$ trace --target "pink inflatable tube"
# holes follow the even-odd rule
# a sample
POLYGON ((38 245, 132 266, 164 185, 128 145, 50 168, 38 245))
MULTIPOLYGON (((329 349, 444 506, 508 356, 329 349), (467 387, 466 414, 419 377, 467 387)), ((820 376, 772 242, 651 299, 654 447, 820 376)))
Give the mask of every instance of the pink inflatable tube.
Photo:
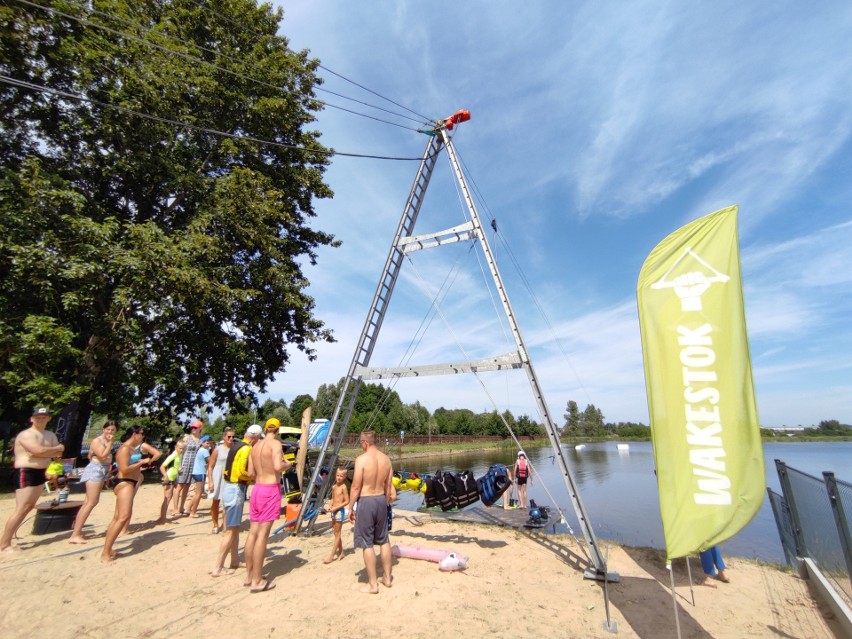
POLYGON ((392 545, 392 555, 396 557, 418 559, 435 562, 439 564, 439 570, 444 571, 456 571, 466 569, 468 558, 457 553, 448 551, 411 546, 392 545))

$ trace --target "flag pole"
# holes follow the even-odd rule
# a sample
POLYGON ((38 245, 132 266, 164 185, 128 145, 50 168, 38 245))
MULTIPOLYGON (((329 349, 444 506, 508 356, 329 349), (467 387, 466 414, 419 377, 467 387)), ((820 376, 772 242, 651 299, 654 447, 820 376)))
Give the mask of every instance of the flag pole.
POLYGON ((677 635, 678 639, 682 639, 680 626, 678 609, 675 590, 675 582, 673 572, 673 566, 671 561, 667 561, 666 567, 670 574, 671 589, 674 612, 674 619, 675 617, 677 635))

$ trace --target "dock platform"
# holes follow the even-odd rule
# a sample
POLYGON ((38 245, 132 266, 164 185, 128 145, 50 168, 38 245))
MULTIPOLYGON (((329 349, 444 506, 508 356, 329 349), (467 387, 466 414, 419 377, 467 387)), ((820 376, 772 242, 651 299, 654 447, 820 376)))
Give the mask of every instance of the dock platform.
MULTIPOLYGON (((460 510, 443 511, 439 509, 420 509, 415 512, 419 514, 424 514, 436 519, 442 519, 453 521, 501 526, 519 529, 529 529, 525 525, 529 518, 529 510, 516 508, 504 509, 500 505, 488 507, 479 505, 474 507, 460 510)), ((551 519, 538 529, 546 530, 552 527, 555 532, 555 526, 558 521, 551 514, 551 519)))

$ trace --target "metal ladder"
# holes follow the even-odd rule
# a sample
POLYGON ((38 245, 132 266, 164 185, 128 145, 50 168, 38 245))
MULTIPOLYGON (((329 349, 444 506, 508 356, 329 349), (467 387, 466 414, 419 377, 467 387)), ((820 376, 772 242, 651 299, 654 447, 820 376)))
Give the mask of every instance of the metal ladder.
MULTIPOLYGON (((453 125, 445 126, 440 122, 427 144, 378 286, 335 410, 327 439, 321 449, 303 498, 304 505, 296 524, 296 531, 300 530, 302 513, 314 511, 325 497, 333 479, 331 473, 311 498, 320 469, 326 462, 331 469, 337 460, 362 380, 367 379, 392 379, 400 377, 524 368, 526 373, 580 525, 591 555, 593 570, 586 571, 586 577, 614 581, 618 580, 616 573, 607 573, 605 559, 602 555, 559 440, 558 432, 546 404, 496 263, 457 157, 448 131, 453 125), (370 368, 369 363, 405 253, 470 239, 479 240, 517 347, 517 351, 475 361, 396 368, 370 368), (420 236, 411 235, 441 147, 446 149, 470 216, 470 222, 445 230, 420 236)), ((311 532, 316 516, 307 523, 307 531, 311 532)))
MULTIPOLYGON (((403 254, 400 248, 401 238, 409 236, 415 224, 433 171, 444 140, 440 135, 430 136, 422 157, 419 168, 407 201, 368 314, 332 417, 328 436, 322 444, 317 461, 313 467, 310 480, 303 488, 303 506, 294 524, 296 533, 300 532, 305 514, 314 514, 323 502, 333 480, 333 473, 329 472, 326 478, 315 492, 314 488, 321 469, 325 464, 330 469, 335 467, 361 384, 362 378, 358 373, 359 368, 368 366, 402 264, 403 254)), ((307 533, 311 532, 317 518, 313 516, 307 524, 307 533)))

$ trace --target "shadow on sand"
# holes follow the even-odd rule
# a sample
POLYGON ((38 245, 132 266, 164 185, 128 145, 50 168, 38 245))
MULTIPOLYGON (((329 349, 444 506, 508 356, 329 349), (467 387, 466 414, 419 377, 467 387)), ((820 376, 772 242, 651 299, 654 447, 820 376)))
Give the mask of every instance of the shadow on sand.
MULTIPOLYGON (((650 577, 622 577, 621 583, 609 585, 609 594, 611 605, 617 608, 638 635, 643 638, 676 639, 677 631, 671 592, 667 585, 671 579, 665 565, 665 554, 657 549, 625 547, 623 549, 650 577), (653 616, 648 615, 649 608, 654 611, 653 616)), ((677 592, 678 617, 682 636, 698 639, 713 639, 711 635, 690 615, 688 608, 692 607, 692 601, 677 592)), ((674 565, 675 575, 686 576, 686 568, 683 560, 677 560, 674 565)))

